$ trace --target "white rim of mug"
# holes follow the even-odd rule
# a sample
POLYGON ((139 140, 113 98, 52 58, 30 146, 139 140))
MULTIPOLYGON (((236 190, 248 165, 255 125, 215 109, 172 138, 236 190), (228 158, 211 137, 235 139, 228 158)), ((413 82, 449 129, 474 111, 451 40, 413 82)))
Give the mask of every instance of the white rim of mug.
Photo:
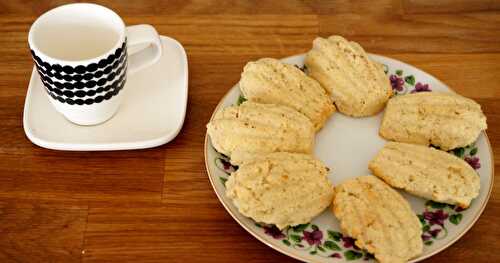
POLYGON ((93 63, 107 57, 123 44, 125 37, 125 24, 120 16, 115 12, 107 7, 96 4, 88 3, 73 3, 59 6, 48 11, 39 16, 31 26, 29 31, 28 38, 29 47, 35 52, 37 56, 41 58, 44 61, 53 61, 56 63, 73 66, 84 65, 88 64, 93 63), (81 60, 67 60, 55 58, 48 55, 43 52, 36 46, 33 34, 34 31, 38 25, 42 20, 47 18, 62 9, 63 9, 76 6, 86 6, 88 7, 102 9, 107 12, 116 19, 120 24, 119 36, 116 41, 112 48, 111 48, 104 53, 98 56, 92 58, 81 60))

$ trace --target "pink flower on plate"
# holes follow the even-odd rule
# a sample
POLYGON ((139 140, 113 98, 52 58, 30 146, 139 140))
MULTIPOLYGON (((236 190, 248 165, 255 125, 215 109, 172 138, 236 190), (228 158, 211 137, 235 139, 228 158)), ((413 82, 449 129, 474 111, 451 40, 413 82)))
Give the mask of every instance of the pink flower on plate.
POLYGON ((271 236, 276 239, 281 239, 285 237, 285 236, 281 231, 280 229, 279 229, 274 225, 270 226, 263 226, 265 233, 266 234, 271 236))
POLYGON ((235 172, 237 169, 237 167, 232 165, 229 161, 223 158, 220 158, 220 161, 223 166, 224 171, 228 172, 229 173, 235 172))
POLYGON ((426 220, 428 220, 430 225, 437 225, 444 226, 444 222, 448 217, 449 215, 446 213, 441 209, 434 212, 428 211, 424 211, 423 215, 426 220))
POLYGON ((431 236, 427 234, 422 234, 421 237, 423 241, 427 241, 431 239, 431 236))
POLYGON ((441 229, 437 228, 439 229, 434 229, 429 231, 429 234, 434 238, 438 237, 437 236, 441 231, 441 229))
POLYGON ((477 157, 465 157, 464 159, 470 166, 476 170, 480 168, 481 167, 479 158, 477 157))
POLYGON ((391 75, 389 79, 393 90, 399 91, 399 92, 403 91, 404 80, 396 75, 391 75))
POLYGON ((304 238, 308 243, 310 245, 320 245, 322 241, 323 235, 323 233, 319 230, 315 230, 311 232, 307 231, 303 231, 304 238))
POLYGON ((350 247, 358 248, 355 245, 355 239, 352 238, 347 236, 344 236, 342 237, 343 245, 345 248, 352 248, 350 247))
POLYGON ((415 86, 414 90, 411 91, 411 93, 424 92, 429 92, 431 91, 429 85, 427 84, 423 84, 419 82, 417 82, 415 86))

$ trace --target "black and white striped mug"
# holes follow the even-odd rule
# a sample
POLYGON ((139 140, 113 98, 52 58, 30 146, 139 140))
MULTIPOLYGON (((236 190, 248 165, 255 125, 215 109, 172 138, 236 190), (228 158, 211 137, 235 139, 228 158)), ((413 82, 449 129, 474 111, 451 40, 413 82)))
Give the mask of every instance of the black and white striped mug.
POLYGON ((36 20, 30 29, 28 39, 29 44, 36 68, 49 99, 57 111, 64 115, 69 121, 82 125, 94 125, 104 122, 109 119, 117 112, 122 100, 124 87, 126 82, 127 76, 147 67, 159 60, 162 52, 159 35, 151 25, 138 25, 126 27, 122 19, 114 12, 108 8, 95 4, 79 3, 60 6, 45 13, 36 20), (138 46, 133 54, 129 54, 128 47, 138 46))

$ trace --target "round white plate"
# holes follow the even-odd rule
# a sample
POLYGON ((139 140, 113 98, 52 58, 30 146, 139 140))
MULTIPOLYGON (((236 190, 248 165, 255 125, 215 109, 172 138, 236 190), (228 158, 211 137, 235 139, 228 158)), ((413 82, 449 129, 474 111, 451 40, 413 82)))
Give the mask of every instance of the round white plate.
MULTIPOLYGON (((226 196, 224 183, 234 167, 230 166, 226 158, 214 150, 207 135, 205 142, 205 163, 210 181, 219 199, 230 214, 242 227, 259 240, 276 250, 302 261, 315 262, 373 261, 372 256, 354 246, 352 239, 341 234, 338 221, 329 208, 308 224, 280 231, 275 227, 258 224, 251 219, 243 216, 226 196)), ((474 144, 465 148, 456 149, 451 153, 466 159, 478 172, 481 188, 480 193, 468 209, 461 211, 450 206, 431 202, 401 192, 421 220, 423 229, 424 249, 423 254, 410 262, 417 262, 438 253, 459 239, 476 222, 488 201, 493 183, 493 157, 489 141, 484 131, 474 144)), ((351 118, 337 112, 329 120, 316 137, 315 155, 331 168, 329 178, 335 185, 353 177, 369 174, 368 163, 387 141, 378 136, 378 131, 383 113, 368 118, 351 118)), ((412 66, 396 60, 377 55, 371 55, 372 59, 385 65, 397 95, 424 90, 453 92, 449 87, 430 75, 412 66)), ((238 84, 225 95, 215 110, 215 112, 223 108, 237 103, 240 95, 238 84)), ((304 54, 282 59, 283 62, 303 67, 304 54)))

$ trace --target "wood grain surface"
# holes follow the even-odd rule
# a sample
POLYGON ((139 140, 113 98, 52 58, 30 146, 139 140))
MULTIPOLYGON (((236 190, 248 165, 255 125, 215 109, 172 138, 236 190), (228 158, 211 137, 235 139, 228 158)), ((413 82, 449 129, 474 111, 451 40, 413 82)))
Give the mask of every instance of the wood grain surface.
POLYGON ((65 152, 48 150, 35 146, 25 137, 22 125, 23 104, 33 64, 27 48, 27 32, 32 22, 42 13, 68 1, 48 0, 4 1, 0 3, 0 262, 295 262, 289 258, 264 245, 248 234, 229 216, 217 199, 211 187, 204 168, 203 145, 206 123, 219 100, 238 80, 243 66, 247 61, 266 56, 279 58, 304 52, 310 48, 313 37, 341 34, 360 43, 370 52, 386 55, 414 65, 441 79, 458 92, 480 102, 488 119, 488 133, 496 157, 496 184, 484 213, 468 233, 454 245, 424 262, 500 262, 500 147, 500 1, 490 0, 468 1, 403 0, 361 1, 217 1, 213 0, 171 1, 97 1, 119 13, 128 25, 143 23, 152 24, 160 33, 177 39, 185 46, 189 61, 189 94, 188 111, 183 129, 175 140, 164 146, 146 150, 107 152, 65 152))

